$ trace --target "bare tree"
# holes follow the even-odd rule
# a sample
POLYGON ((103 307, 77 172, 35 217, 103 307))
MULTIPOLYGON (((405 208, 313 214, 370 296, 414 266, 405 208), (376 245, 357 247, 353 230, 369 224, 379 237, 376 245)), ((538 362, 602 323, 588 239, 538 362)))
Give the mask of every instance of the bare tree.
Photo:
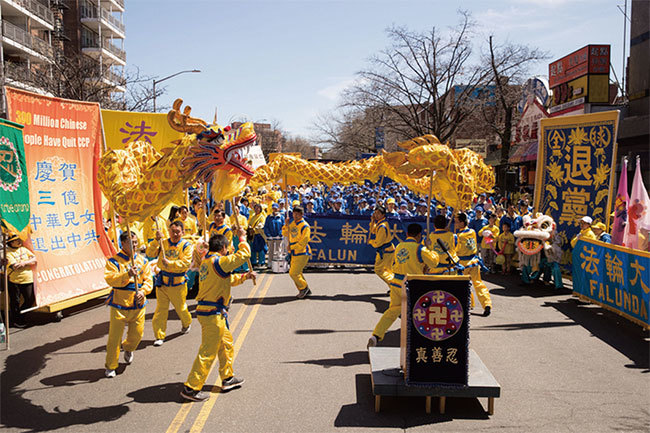
POLYGON ((310 159, 315 159, 318 155, 317 147, 312 145, 309 140, 305 138, 300 136, 290 137, 286 138, 283 147, 282 152, 295 152, 300 153, 303 158, 310 159))
MULTIPOLYGON (((27 84, 41 90, 45 93, 57 97, 83 101, 98 102, 104 108, 131 111, 152 111, 153 91, 150 85, 151 77, 143 76, 137 68, 126 72, 123 76, 118 75, 107 69, 101 70, 100 65, 96 60, 84 54, 66 55, 60 49, 55 49, 54 61, 50 64, 40 66, 34 65, 30 68, 8 62, 6 68, 11 71, 14 78, 19 82, 27 84)), ((159 88, 156 93, 163 94, 165 88, 159 88)))
POLYGON ((532 64, 549 58, 548 53, 535 48, 531 48, 527 46, 509 43, 505 43, 501 45, 494 45, 493 36, 489 36, 488 43, 489 52, 483 55, 484 62, 490 65, 491 74, 487 83, 490 90, 488 97, 490 103, 484 103, 481 110, 485 127, 491 129, 499 138, 501 146, 501 165, 507 164, 512 138, 512 131, 516 118, 516 107, 521 95, 521 87, 528 77, 528 73, 532 64))
POLYGON ((369 68, 358 73, 359 81, 344 93, 344 107, 361 111, 369 109, 379 110, 392 121, 385 126, 401 135, 408 137, 434 133, 443 142, 451 137, 458 126, 476 109, 475 92, 484 85, 489 72, 487 68, 471 62, 477 60, 473 53, 471 36, 475 25, 468 12, 459 11, 460 23, 446 34, 435 27, 426 33, 414 33, 402 27, 394 27, 387 30, 388 36, 393 42, 391 46, 371 58, 369 68))

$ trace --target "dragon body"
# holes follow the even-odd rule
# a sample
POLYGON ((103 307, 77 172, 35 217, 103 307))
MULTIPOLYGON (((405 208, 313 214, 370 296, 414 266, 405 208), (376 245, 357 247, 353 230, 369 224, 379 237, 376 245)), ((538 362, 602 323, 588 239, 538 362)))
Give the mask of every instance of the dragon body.
POLYGON ((384 153, 368 159, 330 163, 310 161, 291 155, 280 155, 267 165, 257 169, 250 182, 253 187, 258 187, 275 182, 285 175, 315 182, 322 182, 328 185, 336 184, 362 183, 365 179, 375 182, 382 176, 388 177, 421 194, 432 194, 438 200, 457 209, 465 209, 469 207, 475 194, 491 191, 495 182, 493 168, 486 165, 480 155, 468 149, 454 150, 443 144, 433 135, 424 135, 398 144, 407 152, 384 153))
POLYGON ((257 137, 250 121, 233 130, 215 125, 209 125, 200 119, 190 117, 191 108, 187 106, 181 114, 182 100, 177 99, 168 115, 168 121, 172 128, 186 133, 184 137, 162 152, 158 152, 148 143, 141 141, 131 143, 125 150, 112 150, 105 153, 99 161, 98 172, 98 181, 103 192, 118 214, 132 221, 141 221, 150 216, 158 214, 173 198, 185 188, 198 182, 214 182, 218 200, 233 197, 242 190, 253 175, 253 168, 247 164, 243 156, 244 149, 254 143, 257 137))

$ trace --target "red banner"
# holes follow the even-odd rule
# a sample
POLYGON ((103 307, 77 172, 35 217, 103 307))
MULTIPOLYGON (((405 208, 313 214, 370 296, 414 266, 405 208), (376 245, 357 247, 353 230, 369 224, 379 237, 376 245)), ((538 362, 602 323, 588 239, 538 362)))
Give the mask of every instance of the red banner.
POLYGON ((6 88, 8 118, 24 125, 24 143, 29 181, 31 214, 31 247, 37 257, 38 263, 34 270, 34 277, 37 305, 43 306, 107 288, 104 278, 105 257, 112 254, 112 249, 104 231, 101 210, 101 194, 97 181, 97 163, 102 151, 102 135, 99 104, 48 97, 12 88, 6 88))

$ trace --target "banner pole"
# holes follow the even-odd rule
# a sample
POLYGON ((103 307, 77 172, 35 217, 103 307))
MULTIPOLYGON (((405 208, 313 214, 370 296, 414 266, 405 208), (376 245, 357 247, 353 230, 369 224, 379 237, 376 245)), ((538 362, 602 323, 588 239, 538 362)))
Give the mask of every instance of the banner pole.
POLYGON ((429 246, 430 226, 431 203, 433 186, 433 177, 435 172, 433 169, 431 172, 430 178, 429 193, 427 199, 427 211, 426 230, 427 232, 426 245, 429 246))
MULTIPOLYGON (((235 217, 235 225, 238 231, 242 228, 241 227, 238 220, 239 213, 239 209, 238 208, 236 213, 235 211, 235 207, 239 205, 236 202, 236 198, 232 199, 233 210, 233 214, 235 217)), ((247 261, 248 266, 250 271, 252 272, 253 270, 252 264, 250 258, 248 258, 247 261)), ((253 285, 256 286, 256 279, 252 277, 253 285)))
POLYGON ((3 266, 4 270, 3 277, 5 306, 4 310, 5 322, 5 331, 6 337, 5 341, 6 345, 6 350, 10 350, 9 341, 9 305, 8 282, 7 249, 6 234, 4 230, 2 230, 3 257, 4 261, 3 266))
MULTIPOLYGON (((128 219, 126 222, 129 241, 131 253, 131 258, 130 256, 131 264, 132 268, 135 268, 135 254, 132 236, 131 237, 130 223, 128 219)), ((137 276, 133 276, 133 279, 135 287, 136 293, 134 297, 134 306, 137 306, 137 301, 136 299, 139 288, 137 280, 137 276)), ((156 223, 157 225, 157 220, 156 223)))
POLYGON ((289 223, 289 211, 288 190, 288 177, 285 173, 284 178, 284 188, 285 208, 286 215, 285 219, 285 223, 288 227, 289 223))
MULTIPOLYGON (((155 221, 156 231, 160 231, 160 226, 158 221, 159 217, 157 214, 155 217, 155 221)), ((159 241, 160 249, 160 253, 162 253, 164 257, 164 250, 163 241, 162 237, 159 241)), ((162 232, 161 233, 162 235, 162 232)))
POLYGON ((207 182, 203 182, 202 204, 201 208, 202 214, 202 222, 201 220, 202 226, 203 237, 207 242, 209 239, 207 231, 207 217, 208 213, 207 210, 208 206, 207 195, 207 182))
POLYGON ((379 182, 379 187, 375 197, 376 203, 378 206, 379 204, 379 199, 381 194, 383 181, 385 176, 383 173, 380 177, 379 182))

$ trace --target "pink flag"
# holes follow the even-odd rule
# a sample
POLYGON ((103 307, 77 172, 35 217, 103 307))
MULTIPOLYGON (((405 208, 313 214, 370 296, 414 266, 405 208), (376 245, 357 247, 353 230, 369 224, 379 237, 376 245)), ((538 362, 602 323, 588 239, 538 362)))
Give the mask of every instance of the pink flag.
POLYGON ((625 229, 627 222, 627 213, 629 200, 627 178, 627 158, 623 158, 622 163, 621 173, 618 186, 618 191, 615 199, 614 208, 614 212, 615 216, 611 232, 612 239, 612 243, 618 245, 623 245, 625 229))
POLYGON ((640 249, 638 234, 640 229, 650 230, 650 199, 643 183, 640 166, 640 159, 637 155, 635 175, 633 182, 632 191, 628 208, 628 224, 625 231, 624 244, 627 248, 640 249))

